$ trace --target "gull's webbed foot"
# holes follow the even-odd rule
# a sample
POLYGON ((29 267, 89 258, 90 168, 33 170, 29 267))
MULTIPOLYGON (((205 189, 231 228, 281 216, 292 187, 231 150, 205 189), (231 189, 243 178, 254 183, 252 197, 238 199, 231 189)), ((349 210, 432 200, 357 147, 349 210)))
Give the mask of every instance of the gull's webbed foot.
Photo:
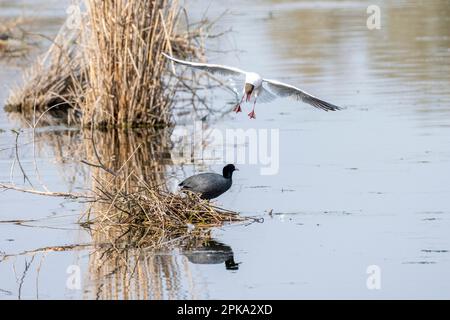
POLYGON ((237 113, 242 112, 241 106, 242 105, 238 104, 234 107, 233 111, 237 113))

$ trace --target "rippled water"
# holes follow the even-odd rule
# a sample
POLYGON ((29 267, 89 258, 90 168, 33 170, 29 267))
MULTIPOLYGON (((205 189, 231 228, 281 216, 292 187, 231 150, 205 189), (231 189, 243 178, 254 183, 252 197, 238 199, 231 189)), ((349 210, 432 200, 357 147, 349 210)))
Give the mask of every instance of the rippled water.
MULTIPOLYGON (((212 19, 229 10, 215 26, 218 32, 232 28, 232 32, 210 43, 208 55, 211 62, 226 63, 262 73, 265 77, 284 80, 333 103, 347 107, 341 112, 325 113, 295 101, 281 100, 256 106, 257 120, 250 121, 244 113, 228 116, 212 123, 212 127, 224 132, 228 128, 279 129, 279 172, 274 175, 260 175, 260 165, 240 164, 231 190, 218 199, 220 204, 248 215, 264 216, 264 223, 229 227, 213 231, 216 242, 198 251, 153 252, 139 253, 138 271, 130 281, 132 287, 124 291, 118 275, 100 277, 95 273, 96 255, 87 250, 37 253, 20 287, 25 261, 31 262, 32 254, 9 259, 0 263, 0 298, 7 298, 64 298, 362 298, 450 298, 450 183, 450 7, 448 1, 398 1, 394 2, 338 1, 211 1, 206 15, 212 19), (367 30, 367 5, 375 3, 381 7, 381 30, 367 30), (79 291, 67 287, 67 267, 71 265, 82 266, 82 286, 79 291), (367 267, 377 265, 381 271, 381 290, 367 289, 367 267)), ((42 219, 20 225, 9 223, 0 223, 0 251, 15 253, 47 246, 90 242, 89 235, 75 224, 83 207, 70 202, 3 191, 0 195, 1 220, 42 219)), ((74 130, 61 132, 53 128, 39 135, 41 143, 37 151, 37 163, 45 183, 53 190, 76 190, 89 184, 89 174, 75 164, 75 151, 69 147, 81 139, 74 130)), ((18 127, 18 123, 0 111, 0 150, 0 181, 8 181, 15 150, 10 148, 15 135, 7 129, 18 127)), ((9 94, 3 87, 20 78, 20 69, 0 61, 0 101, 4 102, 9 94)), ((220 172, 222 165, 197 162, 195 166, 169 167, 168 172, 181 179, 201 167, 220 172)), ((64 17, 64 5, 53 7, 33 8, 33 16, 64 17)), ((232 96, 215 89, 212 102, 216 108, 229 108, 232 96)), ((189 1, 189 8, 195 19, 205 11, 204 1, 189 1)), ((0 2, 1 16, 19 13, 12 2, 0 2)), ((24 146, 25 166, 33 172, 32 146, 24 146)), ((49 22, 43 29, 56 32, 58 23, 49 22)), ((23 8, 30 8, 29 2, 23 2, 23 8)))

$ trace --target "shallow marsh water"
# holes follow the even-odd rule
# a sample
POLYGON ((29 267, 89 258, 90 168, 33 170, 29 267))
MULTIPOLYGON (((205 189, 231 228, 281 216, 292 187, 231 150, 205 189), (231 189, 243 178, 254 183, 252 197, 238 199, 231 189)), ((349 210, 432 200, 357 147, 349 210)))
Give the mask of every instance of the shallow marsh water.
MULTIPOLYGON (((22 281, 25 262, 33 259, 32 253, 0 262, 0 298, 151 298, 161 299, 192 298, 450 298, 450 46, 450 6, 448 0, 377 2, 381 9, 381 30, 367 30, 366 23, 368 1, 234 1, 210 1, 207 16, 213 18, 229 10, 215 28, 220 31, 232 27, 233 31, 210 46, 216 50, 236 50, 226 54, 209 51, 210 61, 257 71, 269 78, 285 80, 335 104, 346 106, 344 111, 328 113, 288 100, 280 100, 256 106, 257 120, 250 121, 244 113, 232 114, 209 124, 222 132, 229 128, 254 129, 279 129, 279 171, 274 175, 260 175, 260 165, 239 164, 232 189, 218 199, 219 204, 247 215, 264 217, 264 223, 226 227, 213 231, 216 242, 208 250, 136 253, 139 264, 137 275, 130 280, 131 287, 124 292, 117 275, 106 277, 96 274, 96 255, 89 250, 37 253, 22 281), (381 290, 368 290, 366 268, 375 264, 381 269, 381 290), (79 290, 67 285, 68 269, 72 264, 81 268, 82 284, 79 290), (231 253, 239 268, 226 268, 231 253)), ((0 193, 1 220, 40 220, 34 222, 0 223, 0 252, 15 253, 49 246, 90 243, 90 236, 76 224, 84 206, 72 202, 6 191, 0 193)), ((50 190, 75 190, 89 186, 89 172, 78 164, 76 153, 69 147, 81 139, 75 131, 50 128, 38 135, 36 162, 42 178, 50 190)), ((20 124, 7 116, 2 109, 0 114, 0 163, 0 181, 9 181, 14 154, 14 134, 8 130, 20 124)), ((55 1, 53 6, 31 8, 31 1, 22 1, 23 7, 33 11, 33 16, 49 17, 49 23, 41 27, 46 32, 55 33, 65 14, 64 4, 55 1)), ((20 79, 20 68, 0 61, 0 106, 6 100, 10 83, 20 79)), ((167 172, 179 181, 199 168, 220 171, 223 164, 197 161, 196 166, 167 166, 167 172)), ((230 108, 231 96, 215 89, 212 102, 216 108, 230 108)), ((24 166, 34 173, 33 148, 29 143, 21 148, 24 166)), ((13 2, 0 2, 0 16, 20 14, 13 2)), ((203 13, 204 1, 189 1, 189 8, 194 17, 203 13)), ((31 132, 24 131, 23 142, 30 141, 31 132)), ((20 173, 16 172, 16 182, 20 183, 20 173)))

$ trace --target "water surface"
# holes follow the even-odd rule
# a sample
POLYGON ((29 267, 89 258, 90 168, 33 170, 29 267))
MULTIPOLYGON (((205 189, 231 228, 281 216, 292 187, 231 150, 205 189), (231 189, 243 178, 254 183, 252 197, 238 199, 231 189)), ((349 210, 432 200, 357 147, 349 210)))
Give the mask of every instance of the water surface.
MULTIPOLYGON (((0 297, 14 299, 19 295, 23 298, 153 298, 157 299, 256 298, 450 298, 450 169, 450 8, 448 0, 377 2, 381 9, 381 30, 368 30, 366 7, 374 1, 210 1, 206 15, 212 19, 229 10, 215 25, 218 32, 232 28, 233 32, 209 43, 208 61, 233 65, 262 73, 265 77, 284 80, 333 103, 347 107, 341 112, 326 113, 295 101, 281 100, 256 106, 257 120, 250 121, 244 114, 232 114, 210 124, 213 128, 280 129, 279 170, 275 175, 260 175, 260 165, 240 164, 231 190, 218 199, 219 204, 247 215, 264 217, 264 223, 222 228, 214 231, 216 242, 193 253, 184 251, 135 253, 139 272, 129 276, 130 289, 124 291, 119 272, 110 276, 98 273, 98 256, 89 250, 37 253, 20 287, 25 261, 33 259, 32 253, 0 262, 0 297), (369 290, 366 285, 367 267, 375 264, 381 269, 381 290, 369 290), (82 286, 79 291, 67 287, 67 268, 71 265, 81 266, 82 286), (227 268, 226 262, 232 256, 238 268, 227 268)), ((47 246, 90 242, 89 234, 75 225, 83 206, 70 202, 11 192, 0 192, 2 220, 44 219, 31 223, 34 228, 8 223, 1 223, 0 251, 15 253, 47 246)), ((80 139, 74 131, 60 132, 54 128, 41 135, 36 161, 47 186, 53 190, 75 190, 89 186, 89 173, 80 168, 76 154, 69 146, 80 139)), ((9 181, 14 152, 11 148, 15 135, 8 130, 20 125, 0 111, 0 153, 0 181, 9 181)), ((180 180, 199 169, 220 171, 223 164, 198 161, 194 165, 168 166, 166 171, 180 180)), ((9 96, 5 86, 20 78, 20 69, 0 61, 0 102, 9 96)), ((33 9, 33 16, 64 18, 64 6, 34 8, 30 1, 23 1, 23 8, 33 9)), ((215 108, 230 108, 231 95, 215 89, 211 102, 215 108)), ((204 1, 188 1, 193 19, 204 13, 204 1)), ((23 146, 24 165, 33 172, 33 150, 31 146, 23 146)), ((11 2, 1 2, 1 16, 19 14, 17 6, 11 2)), ((46 30, 56 32, 57 28, 50 18, 46 30)), ((16 165, 16 183, 22 182, 16 165)), ((100 271, 115 269, 114 262, 100 271)))

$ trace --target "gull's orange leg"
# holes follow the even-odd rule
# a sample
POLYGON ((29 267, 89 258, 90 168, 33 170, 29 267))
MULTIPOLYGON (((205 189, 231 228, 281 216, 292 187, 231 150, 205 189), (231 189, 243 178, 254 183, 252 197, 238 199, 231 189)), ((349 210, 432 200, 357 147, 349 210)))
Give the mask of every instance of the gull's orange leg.
POLYGON ((252 110, 248 115, 250 119, 256 119, 255 109, 257 98, 256 96, 255 99, 252 110))
POLYGON ((241 105, 245 97, 245 93, 242 97, 240 102, 234 107, 233 111, 237 113, 242 112, 241 105))

